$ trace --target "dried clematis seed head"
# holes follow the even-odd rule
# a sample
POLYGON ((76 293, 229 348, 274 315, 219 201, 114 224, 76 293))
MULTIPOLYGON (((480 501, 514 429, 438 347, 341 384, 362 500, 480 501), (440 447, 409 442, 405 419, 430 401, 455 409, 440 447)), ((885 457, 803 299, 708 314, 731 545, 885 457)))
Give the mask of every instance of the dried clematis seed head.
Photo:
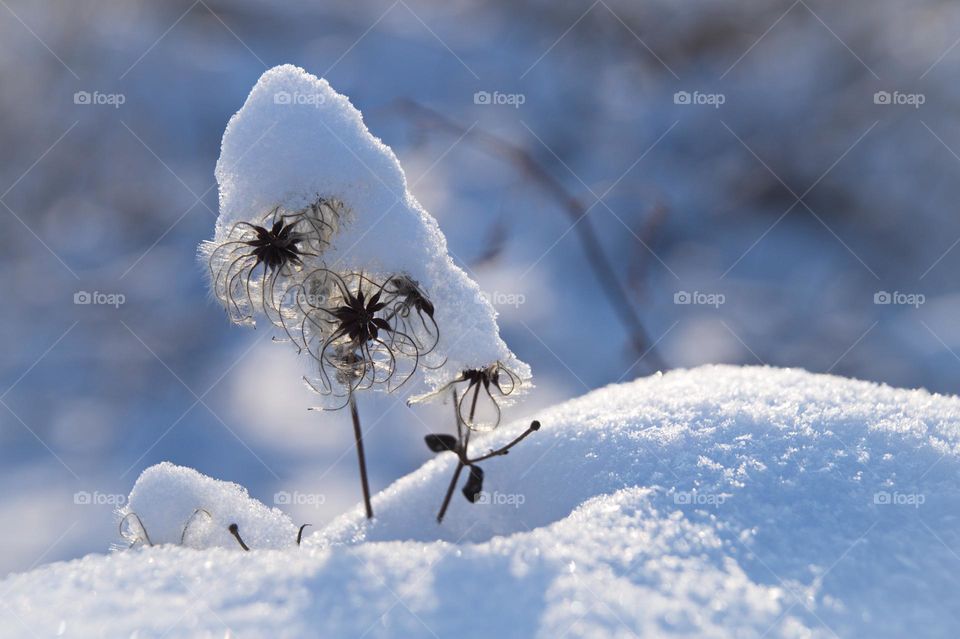
POLYGON ((255 315, 261 315, 274 324, 281 323, 280 308, 283 294, 304 268, 305 261, 320 258, 339 226, 344 207, 339 201, 322 198, 304 208, 290 212, 277 206, 253 221, 238 221, 224 231, 218 233, 216 239, 200 244, 200 254, 206 262, 212 293, 224 308, 232 322, 243 325, 255 325, 255 315))

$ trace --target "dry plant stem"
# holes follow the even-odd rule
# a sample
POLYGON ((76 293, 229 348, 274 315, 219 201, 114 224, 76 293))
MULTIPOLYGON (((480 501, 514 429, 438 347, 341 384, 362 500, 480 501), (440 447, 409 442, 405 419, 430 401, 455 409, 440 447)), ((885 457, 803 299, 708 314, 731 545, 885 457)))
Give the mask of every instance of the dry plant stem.
POLYGON ((519 443, 532 433, 539 429, 539 422, 534 422, 526 431, 506 445, 499 449, 477 458, 468 460, 471 465, 494 457, 508 454, 509 450, 519 443))
MULTIPOLYGON (((538 420, 533 420, 528 428, 521 434, 502 447, 473 459, 469 458, 469 440, 472 432, 469 427, 464 434, 464 425, 461 417, 456 389, 453 393, 455 416, 457 427, 456 447, 452 450, 458 457, 457 467, 447 490, 440 510, 437 516, 438 524, 441 523, 451 500, 453 492, 463 468, 467 466, 478 469, 475 464, 495 457, 508 454, 510 450, 531 434, 539 430, 542 426, 538 420)), ((479 384, 473 386, 474 390, 474 396, 471 404, 470 418, 472 422, 479 392, 479 384)))
POLYGON ((244 551, 249 551, 250 549, 245 543, 240 535, 239 531, 238 524, 232 523, 228 526, 228 530, 232 536, 236 539, 239 544, 244 551))
POLYGON ((445 514, 450 502, 464 465, 462 461, 458 460, 456 469, 450 483, 440 510, 437 515, 437 520, 438 524, 442 523, 445 514))
MULTIPOLYGON (((457 451, 458 461, 456 469, 448 488, 440 510, 437 516, 437 523, 441 523, 449 506, 452 496, 460 475, 465 464, 466 456, 466 452, 471 432, 469 427, 463 437, 463 426, 461 422, 458 400, 456 390, 453 390, 453 404, 458 434, 458 441, 462 441, 463 445, 461 449, 457 451)), ((469 422, 473 422, 479 391, 479 384, 475 389, 470 411, 469 422)))
POLYGON ((301 544, 303 533, 306 527, 312 526, 313 525, 308 523, 304 524, 299 528, 296 540, 297 546, 300 546, 301 544))
POLYGON ((400 100, 399 107, 426 122, 457 136, 473 139, 489 153, 505 158, 516 165, 527 175, 539 184, 543 190, 559 201, 575 223, 574 228, 578 234, 589 264, 616 314, 627 329, 634 348, 638 353, 649 356, 652 370, 661 370, 667 367, 650 339, 639 316, 629 302, 629 292, 619 281, 615 271, 586 215, 589 209, 546 170, 527 150, 500 137, 478 128, 466 129, 437 111, 411 100, 400 100))
POLYGON ((351 393, 349 401, 354 430, 357 451, 358 453, 359 465, 365 508, 367 519, 372 519, 373 515, 363 444, 362 434, 357 406, 355 396, 351 393))

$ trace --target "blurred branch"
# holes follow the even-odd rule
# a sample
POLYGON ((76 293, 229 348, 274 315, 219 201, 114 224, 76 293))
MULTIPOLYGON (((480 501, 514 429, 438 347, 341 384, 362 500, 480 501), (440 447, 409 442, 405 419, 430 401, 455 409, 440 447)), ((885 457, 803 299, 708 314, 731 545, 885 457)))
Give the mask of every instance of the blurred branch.
POLYGON ((506 221, 501 216, 493 224, 487 236, 484 246, 483 252, 473 260, 474 265, 480 266, 493 262, 499 258, 505 245, 509 235, 506 221))
MULTIPOLYGON (((652 210, 647 215, 644 222, 636 233, 647 246, 654 245, 668 214, 667 206, 657 198, 652 210)), ((649 252, 638 252, 629 264, 627 280, 629 287, 636 292, 638 296, 642 296, 644 291, 643 276, 649 266, 649 252)))
POLYGON ((462 126, 441 113, 409 99, 397 100, 397 109, 424 123, 472 142, 488 153, 511 162, 539 186, 548 195, 557 201, 573 221, 589 264, 596 278, 615 313, 626 329, 635 350, 649 358, 652 370, 661 370, 667 367, 650 339, 638 314, 631 304, 628 290, 621 283, 586 214, 589 209, 545 169, 526 149, 487 131, 475 127, 471 129, 462 126))

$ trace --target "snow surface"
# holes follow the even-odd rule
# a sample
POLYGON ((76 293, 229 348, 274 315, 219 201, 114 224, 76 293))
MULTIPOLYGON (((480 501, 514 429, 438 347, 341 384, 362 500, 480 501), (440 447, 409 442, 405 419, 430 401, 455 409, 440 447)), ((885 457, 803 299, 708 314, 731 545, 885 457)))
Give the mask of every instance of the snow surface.
MULTIPOLYGON (((713 366, 659 375, 599 390, 537 415, 544 427, 507 455, 484 463, 489 504, 470 505, 457 494, 442 527, 433 518, 456 460, 446 452, 375 497, 376 521, 364 522, 359 506, 296 548, 239 552, 232 547, 197 550, 168 544, 54 564, 4 580, 0 634, 51 636, 134 636, 411 637, 844 636, 952 636, 960 620, 957 598, 960 538, 956 514, 960 505, 960 399, 793 370, 713 366)), ((162 498, 177 467, 166 466, 140 482, 130 499, 144 509, 151 484, 162 498)), ((481 440, 477 450, 503 443, 523 430, 525 423, 513 423, 481 440)), ((225 500, 237 496, 236 488, 225 486, 225 500)))
POLYGON ((455 379, 463 370, 480 369, 499 361, 525 380, 530 378, 530 367, 516 358, 500 337, 494 308, 482 294, 478 285, 449 257, 445 238, 436 221, 409 192, 404 172, 392 150, 368 131, 358 110, 324 80, 290 64, 266 70, 252 90, 242 108, 231 118, 224 134, 216 172, 220 197, 220 212, 215 231, 219 240, 237 221, 255 221, 277 206, 293 211, 305 208, 320 197, 342 201, 348 212, 321 258, 331 270, 386 276, 405 274, 417 281, 435 306, 435 319, 440 328, 440 343, 428 357, 429 363, 408 383, 406 391, 433 390, 455 379))

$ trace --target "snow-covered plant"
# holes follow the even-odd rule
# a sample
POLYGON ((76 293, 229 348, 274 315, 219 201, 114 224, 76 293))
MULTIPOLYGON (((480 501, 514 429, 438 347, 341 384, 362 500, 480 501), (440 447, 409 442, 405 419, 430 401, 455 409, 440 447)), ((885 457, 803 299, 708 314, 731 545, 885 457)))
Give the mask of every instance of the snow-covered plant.
POLYGON ((296 275, 303 267, 305 259, 318 257, 327 245, 339 219, 342 203, 320 199, 297 211, 285 212, 278 206, 253 221, 239 220, 211 241, 202 242, 199 253, 206 260, 212 293, 225 309, 235 324, 255 325, 254 313, 258 311, 273 322, 282 322, 279 305, 289 286, 296 284, 296 275))
POLYGON ((379 280, 362 273, 338 273, 326 268, 317 268, 305 276, 286 297, 294 305, 281 316, 294 319, 295 326, 284 320, 283 328, 292 341, 315 360, 316 375, 306 377, 308 385, 320 394, 345 398, 344 404, 359 390, 385 384, 390 391, 404 384, 414 374, 422 358, 430 354, 438 344, 440 333, 433 315, 433 305, 413 280, 401 274, 379 280))
POLYGON ((358 111, 325 81, 288 64, 266 71, 226 128, 216 172, 220 190, 220 211, 213 240, 200 245, 214 295, 234 323, 251 326, 261 322, 276 329, 280 340, 290 342, 307 362, 306 383, 319 395, 322 410, 351 407, 367 516, 372 514, 356 395, 363 390, 392 392, 404 385, 417 402, 433 398, 452 386, 464 384, 470 407, 457 403, 458 422, 467 429, 496 427, 500 420, 500 405, 530 387, 530 367, 516 358, 500 338, 494 309, 469 277, 452 262, 439 226, 408 191, 404 174, 392 150, 368 132, 358 111), (476 410, 480 399, 490 408, 476 410))
POLYGON ((481 369, 464 370, 454 379, 434 392, 409 399, 408 403, 413 404, 431 399, 449 388, 463 384, 466 388, 458 401, 454 392, 458 424, 462 422, 469 430, 492 430, 499 425, 502 415, 500 403, 522 387, 523 381, 519 376, 500 362, 496 362, 481 369), (488 409, 485 417, 479 417, 484 411, 478 412, 478 405, 482 394, 488 409), (468 407, 465 411, 464 407, 465 401, 468 407))
POLYGON ((539 430, 542 424, 535 419, 525 431, 506 445, 475 458, 469 457, 469 446, 472 429, 467 426, 462 418, 461 397, 458 401, 456 390, 453 390, 453 398, 457 435, 431 434, 424 438, 428 447, 435 453, 452 452, 457 455, 459 461, 444 497, 441 507, 437 515, 437 521, 441 524, 448 507, 457 482, 464 467, 469 467, 469 476, 462 489, 463 496, 471 503, 475 503, 483 489, 484 471, 478 464, 494 457, 508 454, 511 449, 532 433, 539 430))

